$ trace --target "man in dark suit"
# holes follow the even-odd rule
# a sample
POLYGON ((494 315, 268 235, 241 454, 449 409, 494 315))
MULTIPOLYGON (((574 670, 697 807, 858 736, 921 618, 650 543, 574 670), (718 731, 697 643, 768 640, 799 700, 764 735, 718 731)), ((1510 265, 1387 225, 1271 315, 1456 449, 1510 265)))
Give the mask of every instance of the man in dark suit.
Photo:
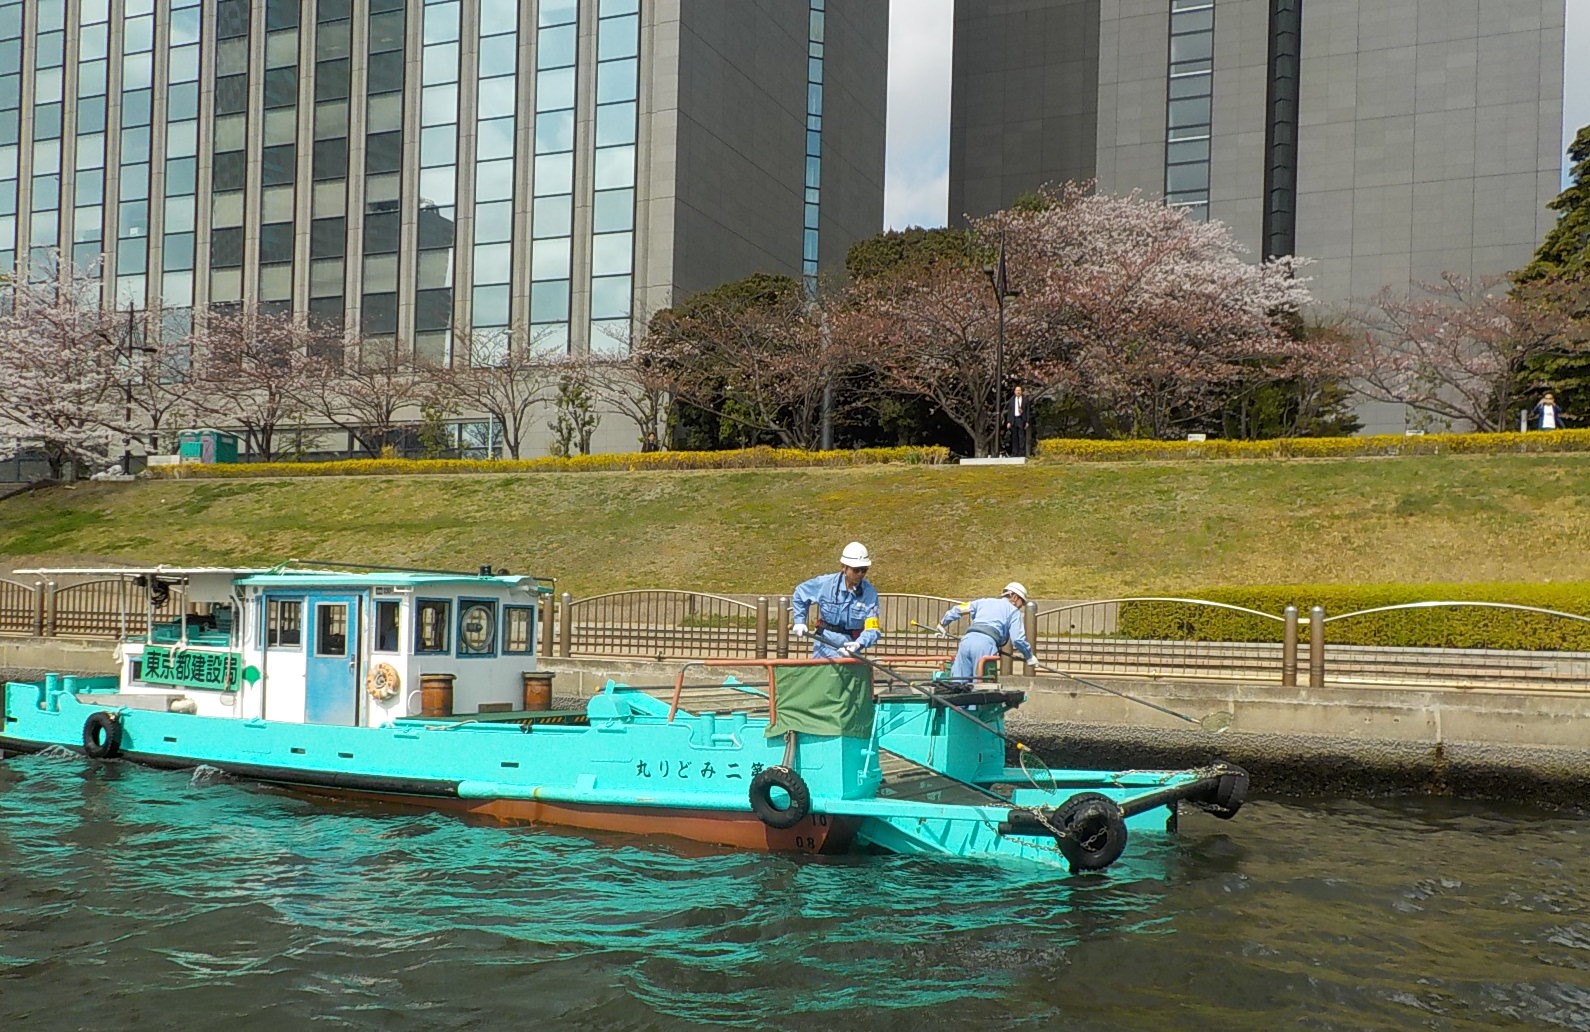
POLYGON ((1015 386, 1012 396, 1006 407, 1006 422, 1009 432, 1010 441, 1009 454, 1015 457, 1025 457, 1027 453, 1027 430, 1029 418, 1029 405, 1021 386, 1015 386))

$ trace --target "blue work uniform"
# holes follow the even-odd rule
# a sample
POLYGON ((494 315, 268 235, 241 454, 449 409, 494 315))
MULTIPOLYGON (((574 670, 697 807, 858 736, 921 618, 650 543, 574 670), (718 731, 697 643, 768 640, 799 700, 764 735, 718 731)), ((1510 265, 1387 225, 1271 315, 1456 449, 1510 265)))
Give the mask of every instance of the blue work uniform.
POLYGON ((792 595, 790 608, 795 621, 804 623, 809 605, 815 603, 819 611, 817 623, 811 625, 813 640, 812 658, 840 658, 839 647, 854 640, 862 651, 877 643, 880 637, 878 592, 865 578, 854 591, 846 588, 843 571, 812 578, 797 586, 792 595))
POLYGON ((978 599, 952 606, 941 619, 940 626, 947 629, 963 616, 971 616, 971 626, 961 639, 949 678, 968 680, 976 676, 978 662, 985 657, 993 655, 1008 643, 1031 662, 1034 653, 1026 638, 1022 612, 1003 597, 978 599))

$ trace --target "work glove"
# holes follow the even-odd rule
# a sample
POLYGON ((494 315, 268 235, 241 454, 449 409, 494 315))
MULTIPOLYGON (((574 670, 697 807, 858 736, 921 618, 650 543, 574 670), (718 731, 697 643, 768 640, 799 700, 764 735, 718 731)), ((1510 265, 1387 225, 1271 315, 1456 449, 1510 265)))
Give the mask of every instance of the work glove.
POLYGON ((808 634, 808 629, 806 624, 802 622, 797 622, 793 624, 792 633, 796 638, 805 638, 808 634))
POLYGON ((860 651, 859 642, 851 641, 840 647, 839 652, 848 657, 855 657, 860 651))
POLYGON ((942 638, 949 638, 950 636, 947 629, 944 625, 940 625, 937 629, 938 636, 942 638))

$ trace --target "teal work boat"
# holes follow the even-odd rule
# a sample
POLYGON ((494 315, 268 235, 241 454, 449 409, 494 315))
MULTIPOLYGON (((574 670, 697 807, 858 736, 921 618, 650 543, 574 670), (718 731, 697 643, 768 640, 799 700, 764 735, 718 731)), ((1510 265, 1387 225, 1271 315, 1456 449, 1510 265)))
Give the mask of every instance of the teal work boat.
POLYGON ((531 577, 418 571, 157 568, 29 572, 120 577, 146 607, 148 634, 129 635, 117 647, 119 674, 102 677, 48 675, 36 683, 8 682, 0 695, 0 753, 66 747, 98 760, 121 759, 168 768, 205 767, 305 793, 429 807, 495 819, 641 834, 661 834, 747 849, 831 853, 858 849, 1032 862, 1080 871, 1104 869, 1122 856, 1130 839, 1174 833, 1183 806, 1230 818, 1243 804, 1248 775, 1229 763, 1178 771, 1051 770, 1029 760, 1009 767, 1004 717, 1025 695, 996 684, 906 680, 868 660, 710 660, 684 664, 672 686, 628 686, 610 681, 577 712, 537 708, 535 654, 545 586, 531 577), (750 679, 713 674, 721 666, 761 671, 750 679), (181 617, 161 623, 175 596, 181 617))

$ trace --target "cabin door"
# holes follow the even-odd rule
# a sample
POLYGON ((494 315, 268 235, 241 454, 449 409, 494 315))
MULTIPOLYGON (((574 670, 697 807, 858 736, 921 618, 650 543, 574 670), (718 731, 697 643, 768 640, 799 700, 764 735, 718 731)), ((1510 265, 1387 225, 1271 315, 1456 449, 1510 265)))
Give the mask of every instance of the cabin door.
POLYGON ((352 726, 358 721, 358 643, 361 639, 360 616, 360 598, 350 595, 311 595, 306 598, 306 642, 307 646, 305 720, 310 723, 352 726))

